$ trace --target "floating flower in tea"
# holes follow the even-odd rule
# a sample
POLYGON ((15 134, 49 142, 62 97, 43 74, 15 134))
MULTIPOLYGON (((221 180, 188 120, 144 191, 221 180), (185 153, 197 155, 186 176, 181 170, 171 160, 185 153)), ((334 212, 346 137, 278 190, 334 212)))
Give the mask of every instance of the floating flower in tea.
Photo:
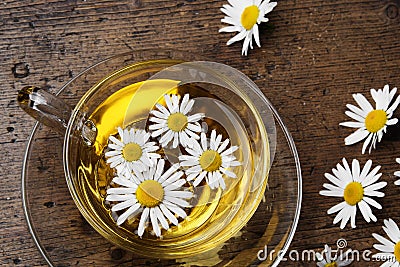
POLYGON ((161 231, 160 224, 165 230, 169 230, 170 224, 178 225, 178 221, 177 216, 184 219, 187 215, 183 208, 191 207, 188 201, 194 194, 182 185, 187 183, 185 179, 182 179, 183 171, 178 171, 179 164, 172 165, 168 170, 164 172, 165 162, 163 158, 159 160, 153 160, 154 167, 146 167, 146 170, 142 172, 135 171, 134 174, 128 175, 121 174, 113 178, 113 183, 119 187, 108 188, 106 200, 112 202, 119 202, 112 206, 111 210, 115 212, 124 210, 124 212, 118 216, 117 225, 123 224, 129 217, 133 217, 141 214, 138 229, 138 236, 142 236, 149 220, 156 236, 161 237, 161 231))
POLYGON ((153 163, 152 159, 160 158, 159 154, 154 152, 160 148, 156 144, 156 142, 149 142, 150 134, 143 130, 131 128, 132 129, 124 129, 117 127, 118 133, 121 140, 111 135, 109 138, 109 142, 108 147, 111 149, 105 153, 107 161, 110 165, 110 168, 116 168, 118 173, 126 173, 128 174, 133 171, 139 172, 145 170, 145 167, 152 167, 153 163))
POLYGON ((198 113, 191 115, 187 115, 192 109, 195 102, 193 99, 189 99, 189 94, 185 94, 180 104, 179 103, 179 95, 164 95, 164 98, 167 108, 157 102, 156 107, 159 110, 153 110, 149 113, 153 115, 149 120, 154 123, 148 127, 152 132, 152 137, 162 136, 159 141, 162 147, 166 147, 173 140, 172 148, 176 148, 180 144, 183 146, 192 145, 190 138, 199 139, 198 133, 201 131, 201 125, 197 122, 204 117, 204 113, 198 113))
POLYGON ((204 178, 205 178, 209 186, 213 189, 220 187, 225 190, 226 186, 223 177, 223 175, 233 178, 237 177, 235 173, 227 169, 241 165, 240 163, 233 154, 238 148, 238 146, 233 146, 227 149, 230 141, 229 139, 222 140, 222 134, 217 135, 215 130, 212 130, 209 142, 205 133, 201 133, 201 138, 200 143, 193 139, 191 140, 192 144, 192 148, 188 147, 185 148, 190 155, 183 155, 179 156, 180 163, 182 167, 190 167, 185 171, 188 181, 193 181, 194 179, 193 185, 197 187, 204 178))
POLYGON ((221 188, 226 190, 226 186, 223 176, 237 178, 237 174, 227 169, 241 165, 233 154, 240 147, 236 146, 227 147, 230 142, 229 138, 222 141, 222 135, 212 130, 209 141, 203 131, 199 137, 198 133, 202 131, 199 121, 206 116, 202 113, 187 115, 192 109, 195 102, 190 98, 189 94, 185 94, 182 99, 179 95, 163 95, 167 108, 157 102, 154 110, 150 110, 149 127, 151 134, 143 130, 117 128, 121 141, 111 135, 108 144, 110 150, 104 153, 111 168, 117 168, 117 176, 113 178, 111 187, 107 189, 106 200, 111 203, 111 211, 118 214, 116 221, 117 225, 121 225, 128 220, 134 219, 141 213, 137 234, 142 237, 149 221, 156 236, 161 237, 161 227, 167 231, 171 225, 178 225, 178 217, 185 219, 187 215, 184 209, 190 207, 188 200, 195 196, 189 189, 192 186, 197 186, 205 179, 211 189, 221 188), (166 160, 166 151, 158 150, 160 145, 165 148, 172 140, 172 148, 180 147, 178 158, 180 163, 172 164, 165 172, 166 160), (180 167, 188 168, 185 172, 180 167), (155 142, 149 141, 154 138, 155 142))

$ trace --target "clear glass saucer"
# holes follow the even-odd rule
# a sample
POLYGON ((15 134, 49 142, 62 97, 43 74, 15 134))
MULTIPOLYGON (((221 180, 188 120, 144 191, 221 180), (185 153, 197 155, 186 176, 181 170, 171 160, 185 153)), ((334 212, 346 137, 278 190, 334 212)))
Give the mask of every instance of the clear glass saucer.
MULTIPOLYGON (((82 216, 71 197, 65 179, 63 165, 63 137, 39 123, 35 124, 29 139, 23 164, 22 179, 23 207, 29 230, 35 243, 43 257, 50 266, 249 266, 277 266, 289 246, 295 232, 299 216, 301 204, 301 173, 299 160, 293 140, 277 112, 268 101, 276 126, 276 150, 269 176, 268 187, 264 195, 264 199, 251 219, 241 231, 223 244, 210 251, 186 258, 175 260, 159 260, 155 254, 153 258, 146 258, 121 249, 110 243, 93 229, 82 216)), ((58 96, 73 105, 78 101, 82 92, 73 92, 66 85, 58 92, 58 96)), ((115 67, 111 59, 98 63, 109 73, 115 67)), ((92 74, 93 65, 78 76, 83 81, 92 74)))

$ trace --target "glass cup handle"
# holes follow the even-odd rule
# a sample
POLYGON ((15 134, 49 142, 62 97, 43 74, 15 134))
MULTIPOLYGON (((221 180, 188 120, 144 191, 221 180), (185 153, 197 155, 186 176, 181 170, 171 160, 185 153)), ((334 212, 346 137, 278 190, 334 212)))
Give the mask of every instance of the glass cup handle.
MULTIPOLYGON (((73 109, 65 102, 54 95, 38 87, 32 86, 23 87, 18 93, 17 100, 22 109, 36 120, 53 129, 59 133, 64 135, 73 109)), ((93 122, 89 120, 85 120, 81 127, 81 135, 84 142, 88 145, 93 145, 97 135, 97 130, 93 122)))

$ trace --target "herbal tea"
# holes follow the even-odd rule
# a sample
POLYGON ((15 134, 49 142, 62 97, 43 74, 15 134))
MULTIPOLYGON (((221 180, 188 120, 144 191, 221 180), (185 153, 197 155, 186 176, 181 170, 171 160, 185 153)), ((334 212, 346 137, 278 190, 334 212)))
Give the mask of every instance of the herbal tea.
MULTIPOLYGON (((244 202, 249 202, 249 188, 265 190, 266 179, 258 180, 253 178, 260 163, 260 157, 254 151, 254 145, 260 140, 255 140, 248 133, 249 126, 244 123, 241 118, 243 110, 234 110, 204 86, 189 84, 182 85, 173 80, 148 80, 126 86, 113 94, 100 104, 89 118, 95 125, 98 132, 95 144, 90 147, 83 144, 79 147, 78 170, 82 196, 97 216, 96 220, 101 220, 111 228, 118 227, 119 235, 137 245, 133 250, 140 253, 140 247, 153 248, 161 258, 168 257, 168 248, 180 247, 186 250, 183 254, 192 254, 213 248, 217 244, 212 242, 196 248, 196 243, 219 234, 222 242, 230 237, 244 225, 248 218, 237 216, 244 211, 255 210, 257 206, 244 206, 244 202), (144 150, 150 156, 144 161, 146 168, 135 165, 128 172, 120 171, 123 161, 139 160, 144 150), (169 172, 169 176, 180 176, 172 181, 176 186, 164 185, 152 178, 157 175, 162 178, 163 172, 169 172), (151 146, 139 148, 131 145, 129 150, 127 144, 135 138, 145 138, 151 146), (179 111, 162 121, 168 109, 179 108, 179 104, 183 106, 179 111), (174 134, 185 127, 191 128, 182 136, 174 134), (168 127, 162 134, 158 134, 163 127, 168 127), (128 178, 129 184, 119 177, 128 178), (155 164, 148 163, 148 159, 154 160, 155 164), (123 142, 123 135, 129 141, 123 142), (176 141, 177 136, 182 139, 176 141), (127 196, 134 192, 134 196, 127 196)), ((257 195, 256 204, 261 201, 257 195)))

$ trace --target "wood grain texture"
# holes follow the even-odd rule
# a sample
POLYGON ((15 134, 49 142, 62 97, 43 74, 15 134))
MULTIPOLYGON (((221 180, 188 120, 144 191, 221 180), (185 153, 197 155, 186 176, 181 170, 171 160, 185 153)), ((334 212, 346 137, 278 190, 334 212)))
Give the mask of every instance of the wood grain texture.
MULTIPOLYGON (((237 68, 252 78, 277 109, 293 136, 300 156, 303 176, 303 202, 300 222, 291 247, 299 251, 310 249, 321 250, 325 243, 334 246, 338 238, 345 238, 350 248, 362 251, 373 248, 372 232, 384 234, 381 227, 383 220, 390 217, 400 223, 399 208, 399 188, 394 185, 395 178, 393 172, 400 169, 394 160, 400 153, 399 142, 400 126, 389 127, 389 133, 370 155, 361 155, 361 144, 345 147, 343 140, 352 130, 338 126, 345 119, 345 104, 354 102, 350 94, 358 92, 368 95, 370 88, 382 88, 385 84, 400 86, 400 37, 399 1, 375 0, 309 0, 299 1, 295 0, 281 1, 269 16, 271 22, 261 27, 261 47, 251 50, 248 57, 240 56, 241 44, 225 45, 231 34, 218 34, 223 14, 218 10, 226 1, 198 0, 123 0, 119 1, 103 0, 49 0, 5 0, 0 3, 0 107, 1 111, 0 144, 2 154, 1 169, 0 265, 5 266, 46 266, 28 232, 21 205, 21 169, 26 143, 34 121, 19 108, 16 102, 17 91, 24 86, 34 84, 54 92, 72 77, 88 66, 108 56, 143 47, 177 49, 199 54, 237 68), (374 210, 378 223, 364 223, 360 212, 357 216, 357 228, 340 230, 337 225, 332 225, 334 216, 326 215, 326 210, 337 203, 337 199, 318 196, 325 180, 324 173, 330 171, 343 157, 359 159, 363 165, 368 158, 382 166, 383 180, 388 182, 385 199, 379 200, 384 210, 374 210)), ((296 266, 316 266, 312 261, 289 261, 281 265, 296 266)), ((379 263, 359 262, 351 266, 379 266, 379 263)), ((103 253, 123 253, 117 250, 103 253)), ((86 266, 97 266, 94 262, 86 266)), ((394 113, 400 117, 400 110, 394 113)))

